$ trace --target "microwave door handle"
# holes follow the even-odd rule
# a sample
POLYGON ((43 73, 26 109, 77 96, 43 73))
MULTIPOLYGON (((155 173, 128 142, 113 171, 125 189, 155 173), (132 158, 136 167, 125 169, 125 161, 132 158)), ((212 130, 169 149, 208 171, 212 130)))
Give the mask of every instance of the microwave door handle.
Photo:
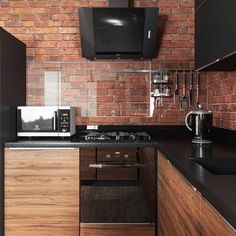
POLYGON ((57 131, 57 111, 54 111, 53 116, 53 130, 56 131, 57 131))

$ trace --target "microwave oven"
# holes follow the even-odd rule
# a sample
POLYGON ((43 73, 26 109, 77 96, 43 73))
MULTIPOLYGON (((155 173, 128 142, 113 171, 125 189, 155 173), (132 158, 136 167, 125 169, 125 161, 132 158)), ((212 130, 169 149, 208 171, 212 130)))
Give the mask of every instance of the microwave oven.
POLYGON ((75 116, 76 110, 74 107, 64 106, 17 106, 17 136, 20 137, 69 137, 75 134, 76 130, 75 121, 75 116))

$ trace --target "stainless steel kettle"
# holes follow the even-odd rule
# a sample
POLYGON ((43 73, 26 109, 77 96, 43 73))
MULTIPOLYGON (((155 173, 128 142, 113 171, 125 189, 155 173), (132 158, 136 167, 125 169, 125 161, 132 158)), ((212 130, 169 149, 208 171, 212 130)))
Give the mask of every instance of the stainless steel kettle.
POLYGON ((212 111, 203 110, 201 107, 201 105, 199 105, 198 109, 199 110, 191 111, 186 115, 185 119, 185 123, 187 127, 190 131, 192 131, 193 140, 191 141, 194 143, 207 144, 212 143, 211 138, 212 123, 213 119, 213 115, 212 111), (191 117, 191 125, 189 124, 190 120, 191 117))

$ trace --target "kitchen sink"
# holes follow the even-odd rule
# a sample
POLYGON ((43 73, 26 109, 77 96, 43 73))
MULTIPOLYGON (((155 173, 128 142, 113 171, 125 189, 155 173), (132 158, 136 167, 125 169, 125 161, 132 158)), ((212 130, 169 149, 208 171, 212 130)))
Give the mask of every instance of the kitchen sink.
POLYGON ((197 159, 193 159, 193 161, 200 165, 205 169, 213 174, 218 175, 236 175, 236 158, 195 158, 197 159))

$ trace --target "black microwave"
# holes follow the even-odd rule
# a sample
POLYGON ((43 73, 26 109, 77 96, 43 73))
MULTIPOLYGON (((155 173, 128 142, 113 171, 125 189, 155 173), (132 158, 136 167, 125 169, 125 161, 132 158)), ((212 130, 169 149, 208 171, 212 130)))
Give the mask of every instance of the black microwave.
POLYGON ((74 107, 64 106, 17 106, 17 136, 20 137, 69 137, 74 134, 76 130, 75 123, 75 116, 76 110, 74 107))

